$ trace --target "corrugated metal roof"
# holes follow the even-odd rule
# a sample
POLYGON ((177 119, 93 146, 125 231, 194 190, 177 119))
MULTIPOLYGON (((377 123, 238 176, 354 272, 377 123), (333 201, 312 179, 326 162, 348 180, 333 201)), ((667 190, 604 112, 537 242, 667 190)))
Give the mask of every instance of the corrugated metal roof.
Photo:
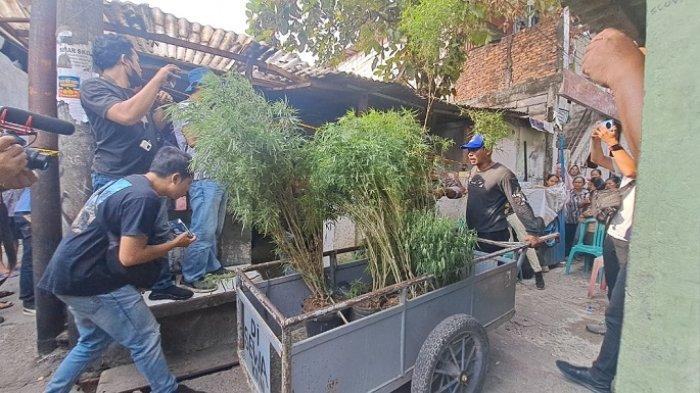
MULTIPOLYGON (((313 66, 301 59, 298 54, 278 50, 255 41, 249 36, 195 22, 167 13, 156 7, 151 7, 146 4, 135 4, 128 2, 110 1, 104 3, 104 18, 107 31, 111 25, 163 35, 246 57, 253 56, 264 56, 264 62, 300 77, 318 77, 334 72, 330 69, 313 66)), ((158 56, 177 60, 226 72, 233 67, 245 68, 245 64, 232 59, 171 44, 135 37, 138 50, 158 56)), ((0 16, 4 18, 30 18, 30 8, 27 0, 0 0, 0 16)), ((11 22, 0 25, 6 34, 26 46, 26 39, 29 27, 28 23, 11 22)))

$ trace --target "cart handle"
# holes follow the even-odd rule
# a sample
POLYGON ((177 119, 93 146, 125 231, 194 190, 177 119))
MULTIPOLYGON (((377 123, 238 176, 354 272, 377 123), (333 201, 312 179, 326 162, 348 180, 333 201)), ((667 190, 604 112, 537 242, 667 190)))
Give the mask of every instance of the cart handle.
MULTIPOLYGON (((523 245, 528 246, 525 242, 517 242, 497 241, 486 239, 481 238, 477 238, 477 241, 483 243, 503 247, 507 247, 519 245, 523 245)), ((544 236, 538 237, 542 242, 557 238, 559 237, 559 233, 553 233, 544 236)))

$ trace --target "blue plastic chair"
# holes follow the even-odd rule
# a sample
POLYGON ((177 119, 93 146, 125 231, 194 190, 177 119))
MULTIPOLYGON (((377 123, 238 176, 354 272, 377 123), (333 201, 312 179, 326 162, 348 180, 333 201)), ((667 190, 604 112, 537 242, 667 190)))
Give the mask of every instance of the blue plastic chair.
POLYGON ((606 229, 605 225, 599 222, 594 218, 588 218, 578 225, 578 239, 576 244, 572 247, 567 260, 565 268, 565 274, 569 274, 575 255, 580 253, 590 255, 594 258, 601 256, 603 253, 603 242, 605 237, 606 229), (596 227, 594 233, 592 244, 585 244, 585 236, 590 223, 595 223, 596 227))

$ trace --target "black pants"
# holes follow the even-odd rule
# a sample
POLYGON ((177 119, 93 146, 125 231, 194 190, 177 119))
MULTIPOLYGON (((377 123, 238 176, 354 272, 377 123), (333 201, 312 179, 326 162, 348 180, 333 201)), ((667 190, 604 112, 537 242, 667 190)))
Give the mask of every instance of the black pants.
POLYGON ((565 223, 565 257, 568 257, 571 249, 578 239, 577 238, 577 233, 576 228, 577 230, 578 224, 576 223, 565 223))
MULTIPOLYGON (((478 238, 480 238, 495 241, 510 241, 510 233, 508 229, 503 230, 494 232, 485 232, 477 233, 478 238)), ((485 253, 492 253, 500 250, 503 248, 494 245, 477 242, 476 249, 485 253)))
MULTIPOLYGON (((593 363, 591 370, 592 377, 601 382, 607 384, 611 383, 616 374, 617 365, 620 346, 621 331, 623 320, 623 315, 627 269, 629 242, 624 241, 607 236, 606 243, 609 240, 613 247, 616 258, 619 263, 619 273, 616 278, 608 307, 605 314, 605 321, 607 329, 598 357, 593 363)), ((608 263, 607 256, 604 263, 608 263)))
POLYGON ((603 248, 604 267, 605 277, 607 284, 607 292, 608 300, 610 300, 612 296, 613 290, 616 285, 617 278, 620 270, 620 262, 615 247, 615 239, 608 235, 605 236, 603 248))

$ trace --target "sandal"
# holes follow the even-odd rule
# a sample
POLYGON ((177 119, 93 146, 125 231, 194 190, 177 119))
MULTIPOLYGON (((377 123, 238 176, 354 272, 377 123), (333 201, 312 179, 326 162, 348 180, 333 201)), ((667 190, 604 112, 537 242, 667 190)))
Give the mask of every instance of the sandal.
POLYGON ((2 298, 10 296, 14 294, 14 292, 10 291, 0 291, 0 298, 2 298))
POLYGON ((0 301, 0 310, 9 308, 13 306, 14 304, 11 302, 4 302, 0 301))

